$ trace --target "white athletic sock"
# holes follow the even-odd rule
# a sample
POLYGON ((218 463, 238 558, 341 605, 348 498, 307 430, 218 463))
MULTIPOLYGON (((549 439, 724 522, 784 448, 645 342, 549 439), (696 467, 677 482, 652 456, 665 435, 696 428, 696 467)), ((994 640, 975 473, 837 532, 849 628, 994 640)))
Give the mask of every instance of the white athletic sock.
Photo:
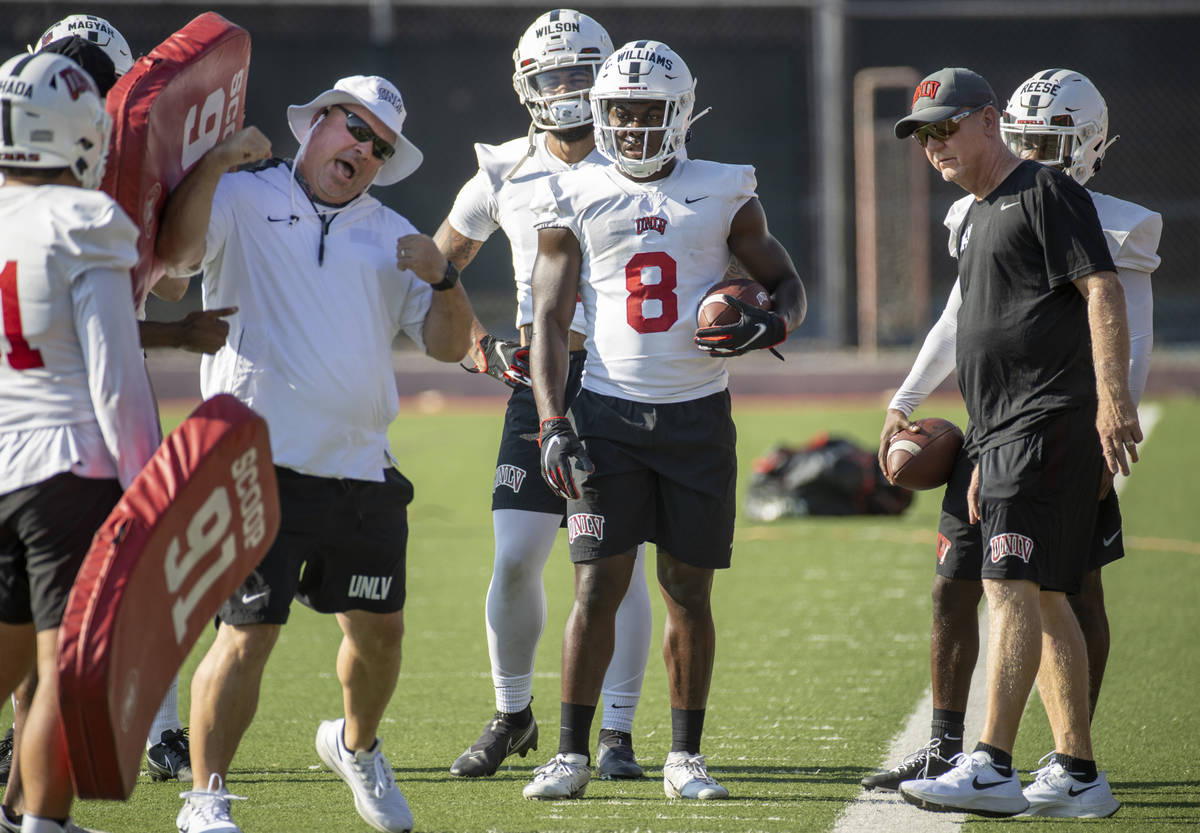
POLYGON ((625 596, 617 610, 613 655, 605 676, 602 689, 603 709, 601 728, 631 733, 635 713, 640 697, 648 657, 652 625, 652 613, 645 572, 645 543, 638 547, 635 566, 625 596))
POLYGON ((546 606, 542 574, 561 522, 561 516, 522 510, 506 510, 493 511, 495 546, 494 571, 487 595, 485 613, 488 644, 497 710, 510 713, 523 710, 530 703, 536 648, 545 624, 546 606))
POLYGON ((178 675, 176 674, 173 678, 165 697, 157 711, 146 742, 146 750, 161 742, 161 734, 167 730, 179 731, 183 727, 178 714, 178 675))

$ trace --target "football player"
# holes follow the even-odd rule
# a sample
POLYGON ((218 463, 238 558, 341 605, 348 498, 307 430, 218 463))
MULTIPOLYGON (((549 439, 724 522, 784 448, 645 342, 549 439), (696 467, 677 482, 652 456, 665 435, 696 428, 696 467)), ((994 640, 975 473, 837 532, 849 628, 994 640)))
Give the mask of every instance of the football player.
POLYGON ((111 125, 96 84, 73 60, 52 53, 15 56, 0 67, 0 253, 0 301, 4 314, 4 360, 0 370, 0 626, 7 661, 0 668, 0 693, 7 696, 35 666, 41 677, 19 736, 26 810, 20 829, 26 833, 55 833, 70 829, 71 786, 65 750, 60 746, 56 662, 58 629, 73 580, 96 530, 157 446, 159 426, 138 342, 135 314, 129 299, 129 271, 136 260, 136 227, 110 197, 96 191, 103 175, 111 125))
MULTIPOLYGON (((983 551, 979 527, 967 522, 966 490, 971 468, 964 452, 945 494, 939 529, 933 596, 932 662, 934 707, 931 740, 892 770, 863 778, 863 787, 896 790, 901 781, 938 775, 950 769, 949 760, 962 750, 963 725, 971 678, 979 649, 977 607, 982 594, 980 567, 983 551)), ((1107 104, 1093 83, 1080 73, 1065 69, 1040 70, 1016 88, 1006 105, 999 131, 1016 155, 1062 169, 1083 186, 1100 169, 1109 141, 1107 104)), ((1153 336, 1151 274, 1160 263, 1157 250, 1162 227, 1161 215, 1136 204, 1089 190, 1124 290, 1130 337, 1130 392, 1136 405, 1144 391, 1153 336)), ((1094 715, 1109 651, 1109 634, 1101 577, 1102 566, 1124 556, 1116 491, 1109 490, 1101 500, 1093 541, 1091 559, 1080 594, 1068 597, 1086 639, 1089 671, 1089 714, 1094 715)), ((942 315, 930 331, 908 377, 890 403, 881 436, 880 459, 885 460, 887 442, 894 433, 909 426, 908 417, 954 368, 957 321, 962 296, 956 281, 942 315)), ((967 194, 952 205, 945 219, 952 256, 957 256, 955 241, 973 197, 967 194)))
POLYGON ((786 251, 770 233, 755 190, 754 168, 685 159, 680 155, 693 118, 695 82, 682 58, 662 42, 641 39, 617 49, 602 65, 590 97, 597 148, 612 164, 564 171, 539 183, 533 205, 538 218, 538 253, 533 275, 532 383, 539 416, 543 476, 567 502, 567 526, 577 594, 564 636, 559 751, 523 790, 529 799, 568 799, 582 795, 589 781, 589 736, 603 674, 613 650, 615 613, 635 568, 638 542, 656 542, 657 576, 667 610, 664 647, 670 690, 672 741, 663 769, 665 794, 689 799, 725 799, 729 792, 709 775, 700 747, 715 646, 710 594, 714 571, 730 565, 735 504, 736 457, 724 358, 777 344, 805 317, 803 286, 786 251), (738 324, 696 330, 696 318, 702 295, 724 274, 733 256, 773 294, 773 311, 742 306, 738 324), (578 297, 582 299, 587 354, 581 388, 567 412, 569 344, 578 297))
MULTIPOLYGON (((538 246, 530 203, 536 183, 556 172, 609 164, 595 149, 588 95, 600 65, 613 51, 608 33, 594 19, 571 9, 558 9, 540 15, 523 34, 514 52, 513 86, 532 119, 529 135, 497 146, 476 144, 479 172, 464 185, 436 237, 443 254, 462 270, 498 228, 509 238, 516 289, 518 342, 495 338, 475 321, 472 352, 475 368, 511 386, 499 450, 492 499, 495 545, 494 570, 485 603, 485 620, 497 712, 476 741, 450 767, 454 776, 491 776, 507 756, 537 748, 538 730, 530 708, 536 647, 544 628, 546 607, 542 573, 562 522, 565 503, 541 478, 537 443, 538 420, 528 377, 528 349, 532 319, 531 273, 538 246)), ((601 778, 637 778, 644 773, 634 757, 631 732, 649 650, 651 611, 644 570, 637 568, 618 612, 619 634, 603 687, 604 711, 599 740, 598 770, 601 778)), ((582 308, 577 306, 570 333, 569 401, 578 386, 584 358, 582 308)))

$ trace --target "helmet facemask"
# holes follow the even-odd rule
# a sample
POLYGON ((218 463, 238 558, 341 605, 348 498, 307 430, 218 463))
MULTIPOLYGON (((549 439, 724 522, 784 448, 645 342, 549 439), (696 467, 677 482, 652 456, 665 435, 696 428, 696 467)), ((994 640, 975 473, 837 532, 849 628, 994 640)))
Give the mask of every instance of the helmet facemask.
POLYGON ((595 81, 597 69, 612 51, 611 41, 603 28, 588 16, 572 10, 560 9, 543 14, 525 32, 513 54, 514 66, 513 85, 521 102, 528 110, 535 127, 542 130, 558 132, 590 125, 592 120, 588 94, 595 81))
POLYGON ((695 96, 691 92, 665 99, 657 91, 592 100, 592 115, 597 146, 601 154, 610 160, 631 177, 641 179, 654 175, 670 162, 684 145, 695 96), (635 126, 612 123, 613 108, 619 108, 622 102, 655 102, 662 106, 662 121, 660 126, 635 126), (629 156, 621 149, 640 133, 641 152, 639 157, 629 156))

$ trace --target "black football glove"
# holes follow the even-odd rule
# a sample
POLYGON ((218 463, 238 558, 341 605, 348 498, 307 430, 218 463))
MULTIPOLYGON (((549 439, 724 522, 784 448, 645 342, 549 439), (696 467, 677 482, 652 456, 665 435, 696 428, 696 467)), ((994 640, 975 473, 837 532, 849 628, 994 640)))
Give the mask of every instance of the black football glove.
MULTIPOLYGON (((727 304, 740 313, 740 320, 733 324, 696 329, 693 341, 699 349, 718 357, 739 356, 754 349, 769 349, 785 340, 787 334, 784 320, 772 311, 760 309, 730 295, 721 295, 727 304)), ((777 357, 782 358, 776 351, 771 350, 777 357)))
POLYGON ((541 422, 539 440, 542 474, 552 491, 565 499, 579 499, 582 486, 595 468, 566 417, 554 417, 541 422))
POLYGON ((469 372, 482 372, 503 382, 511 388, 529 387, 531 383, 530 375, 529 350, 528 346, 521 346, 516 342, 496 338, 486 333, 478 342, 478 346, 483 356, 485 365, 482 370, 464 365, 469 372))

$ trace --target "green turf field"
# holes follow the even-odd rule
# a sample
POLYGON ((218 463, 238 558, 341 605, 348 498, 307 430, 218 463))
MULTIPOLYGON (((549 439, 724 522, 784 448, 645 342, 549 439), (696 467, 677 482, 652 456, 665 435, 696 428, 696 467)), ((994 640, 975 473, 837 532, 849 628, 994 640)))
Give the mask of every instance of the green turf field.
MULTIPOLYGON (((704 744, 711 771, 734 795, 728 802, 700 803, 665 800, 659 770, 671 737, 663 667, 656 637, 635 729, 635 747, 650 776, 638 783, 593 781, 584 800, 560 803, 525 802, 520 793, 533 768, 552 757, 557 741, 560 638, 570 600, 572 579, 563 536, 545 573, 550 614, 538 661, 534 708, 541 725, 540 749, 489 779, 466 781, 449 776, 447 766, 476 736, 493 708, 483 624, 483 601, 490 575, 492 544, 489 498, 501 409, 491 413, 402 414, 392 430, 393 450, 418 491, 411 509, 404 672, 382 729, 386 750, 421 831, 640 831, 786 832, 831 830, 841 810, 859 794, 858 778, 874 769, 928 684, 929 591, 939 493, 923 493, 903 518, 817 519, 739 525, 732 569, 718 575, 713 593, 719 641, 704 744)), ((1145 832, 1193 829, 1200 823, 1200 654, 1195 645, 1200 632, 1200 513, 1197 509, 1200 403, 1193 400, 1168 400, 1123 499, 1128 559, 1104 570, 1114 645, 1094 730, 1099 759, 1124 807, 1104 829, 1145 832)), ((248 801, 233 803, 234 818, 247 833, 365 831, 346 785, 321 766, 312 745, 317 723, 341 714, 341 694, 332 668, 340 634, 334 621, 296 606, 267 668, 258 714, 234 762, 228 786, 248 801)), ((736 408, 745 485, 751 460, 776 441, 800 442, 825 429, 875 447, 883 407, 832 407, 798 404, 736 408)), ((181 785, 152 783, 144 776, 129 803, 87 802, 75 807, 78 822, 116 833, 172 832, 181 785)), ((1015 751, 1019 768, 1027 771, 1053 743, 1035 696, 1015 751)), ((1083 822, 971 822, 970 832, 1031 823, 1041 832, 1077 827, 1083 822)), ((181 674, 181 701, 186 705, 192 668, 207 645, 204 639, 181 674)), ((963 420, 955 407, 921 413, 963 420)), ((656 633, 661 634, 662 603, 655 597, 656 633)))

